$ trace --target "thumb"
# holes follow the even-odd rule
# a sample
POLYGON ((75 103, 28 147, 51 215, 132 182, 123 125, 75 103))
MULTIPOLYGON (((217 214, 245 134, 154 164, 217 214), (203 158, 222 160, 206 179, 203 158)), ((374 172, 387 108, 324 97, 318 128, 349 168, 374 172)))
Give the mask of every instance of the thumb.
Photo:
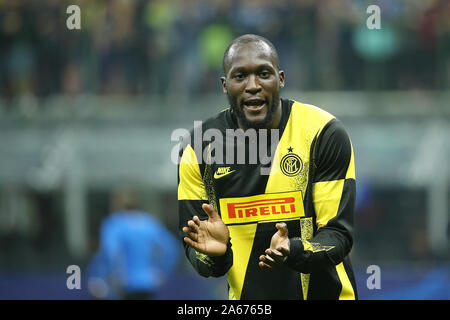
POLYGON ((286 223, 278 223, 277 222, 276 227, 278 230, 279 235, 282 237, 287 237, 288 235, 288 231, 286 223))
POLYGON ((220 219, 220 217, 219 215, 212 205, 204 203, 202 206, 202 208, 208 216, 209 218, 213 220, 220 219))

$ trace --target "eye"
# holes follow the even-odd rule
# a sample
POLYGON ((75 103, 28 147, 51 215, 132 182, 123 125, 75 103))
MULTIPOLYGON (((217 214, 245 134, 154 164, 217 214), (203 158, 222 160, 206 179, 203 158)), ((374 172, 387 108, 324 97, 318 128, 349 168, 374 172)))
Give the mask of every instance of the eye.
POLYGON ((270 72, 268 70, 264 70, 260 72, 260 77, 265 79, 269 77, 270 76, 270 72))
POLYGON ((237 73, 232 77, 237 80, 241 80, 245 79, 245 74, 241 73, 237 73))

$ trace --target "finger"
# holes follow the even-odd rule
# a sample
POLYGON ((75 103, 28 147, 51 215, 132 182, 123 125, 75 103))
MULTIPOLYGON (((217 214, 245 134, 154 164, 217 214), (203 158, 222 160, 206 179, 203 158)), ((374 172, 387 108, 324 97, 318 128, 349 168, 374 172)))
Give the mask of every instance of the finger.
POLYGON ((197 240, 192 238, 192 237, 187 236, 183 238, 184 242, 185 242, 191 246, 195 249, 200 252, 203 252, 202 246, 197 240))
POLYGON ((260 255, 259 260, 261 262, 262 262, 266 263, 267 261, 266 260, 266 256, 264 255, 260 255))
POLYGON ((276 250, 272 250, 267 256, 271 258, 275 263, 279 263, 283 261, 284 257, 282 253, 276 250))
POLYGON ((279 235, 283 237, 287 237, 288 235, 288 231, 286 223, 277 223, 276 226, 277 230, 278 228, 279 235))
POLYGON ((193 220, 189 220, 191 221, 188 221, 188 225, 190 228, 191 232, 193 232, 198 233, 199 229, 199 227, 193 220))
POLYGON ((279 251, 275 249, 269 249, 271 248, 265 250, 266 255, 272 256, 276 256, 274 257, 281 255, 281 251, 280 253, 279 251))
POLYGON ((196 242, 198 241, 198 235, 195 233, 188 232, 190 233, 186 233, 186 236, 192 240, 196 242))
POLYGON ((185 237, 183 238, 184 242, 185 242, 189 245, 195 249, 198 249, 198 247, 197 243, 190 238, 189 237, 185 237))
POLYGON ((209 218, 213 220, 220 219, 220 217, 219 215, 212 205, 206 203, 202 205, 202 208, 208 216, 209 218))
POLYGON ((185 234, 188 234, 192 232, 190 228, 188 227, 183 227, 182 230, 185 234))
POLYGON ((197 241, 198 239, 198 234, 194 232, 192 232, 190 228, 186 227, 183 227, 182 231, 186 234, 186 236, 193 240, 193 241, 197 241))
POLYGON ((272 250, 268 253, 267 254, 272 257, 281 257, 284 255, 281 252, 275 249, 270 249, 272 250))
POLYGON ((198 216, 194 216, 192 221, 198 226, 200 226, 200 223, 201 221, 198 216))
POLYGON ((264 255, 264 262, 270 265, 274 264, 276 262, 270 255, 266 255, 265 257, 264 255))
POLYGON ((288 248, 284 247, 281 247, 277 249, 286 257, 290 254, 290 250, 288 248))
POLYGON ((271 270, 272 268, 271 266, 261 261, 260 261, 258 265, 263 269, 267 270, 271 270))
POLYGON ((189 245, 197 251, 201 253, 205 253, 204 248, 197 242, 193 240, 188 237, 184 237, 184 239, 183 240, 189 245))
POLYGON ((194 228, 189 225, 189 224, 188 222, 188 226, 183 227, 182 230, 183 232, 187 234, 192 233, 197 233, 194 228))
POLYGON ((266 255, 261 255, 259 258, 260 262, 262 262, 267 265, 270 266, 272 266, 274 263, 273 259, 266 255))

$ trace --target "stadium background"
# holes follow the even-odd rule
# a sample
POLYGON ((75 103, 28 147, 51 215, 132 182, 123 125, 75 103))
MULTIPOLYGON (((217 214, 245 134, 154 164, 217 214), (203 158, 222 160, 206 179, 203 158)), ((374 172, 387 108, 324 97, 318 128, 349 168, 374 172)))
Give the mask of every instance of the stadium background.
MULTIPOLYGON (((286 72, 286 86, 283 96, 320 106, 339 117, 347 128, 354 144, 358 180, 355 241, 352 255, 361 299, 450 299, 449 231, 450 193, 450 126, 450 2, 426 0, 393 1, 389 0, 292 1, 152 0, 69 1, 49 0, 0 0, 0 299, 90 299, 86 269, 97 247, 100 222, 109 212, 110 195, 114 189, 124 185, 133 185, 138 189, 143 208, 155 215, 175 234, 177 226, 176 191, 176 167, 170 160, 172 131, 177 128, 191 128, 193 123, 217 112, 227 104, 218 80, 224 47, 235 36, 245 33, 255 33, 268 37, 278 49, 282 67, 286 72), (82 290, 67 290, 66 267, 80 265, 82 277, 82 290), (381 10, 381 30, 369 30, 366 26, 367 6, 377 4, 381 10), (81 8, 81 30, 68 30, 66 7, 75 3, 81 8), (369 290, 366 285, 369 265, 378 265, 381 271, 381 289, 369 290)), ((226 299, 226 279, 204 279, 197 275, 184 257, 180 257, 177 271, 159 292, 159 299, 226 299)))

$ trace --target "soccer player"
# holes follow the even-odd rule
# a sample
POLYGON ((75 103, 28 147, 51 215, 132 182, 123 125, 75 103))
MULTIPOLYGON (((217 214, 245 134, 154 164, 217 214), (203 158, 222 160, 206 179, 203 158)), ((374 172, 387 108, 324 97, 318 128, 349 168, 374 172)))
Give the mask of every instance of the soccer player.
POLYGON ((353 216, 355 197, 355 174, 352 144, 342 123, 332 115, 318 107, 279 97, 285 81, 284 71, 280 70, 277 52, 271 42, 260 36, 248 34, 237 38, 228 46, 223 58, 224 75, 221 79, 223 90, 231 106, 201 124, 201 132, 214 132, 214 139, 203 138, 200 144, 195 143, 200 128, 194 128, 182 142, 178 170, 178 196, 180 229, 187 258, 200 275, 217 277, 227 274, 229 299, 357 299, 356 287, 349 255, 352 246, 353 216))
MULTIPOLYGON (((101 224, 99 249, 90 266, 91 276, 96 281, 100 280, 109 287, 108 297, 112 299, 139 300, 155 298, 159 290, 167 279, 171 276, 176 267, 180 251, 179 242, 157 218, 139 209, 136 196, 128 190, 119 190, 113 194, 114 212, 106 217, 101 224)), ((98 282, 90 282, 94 284, 98 282)))

